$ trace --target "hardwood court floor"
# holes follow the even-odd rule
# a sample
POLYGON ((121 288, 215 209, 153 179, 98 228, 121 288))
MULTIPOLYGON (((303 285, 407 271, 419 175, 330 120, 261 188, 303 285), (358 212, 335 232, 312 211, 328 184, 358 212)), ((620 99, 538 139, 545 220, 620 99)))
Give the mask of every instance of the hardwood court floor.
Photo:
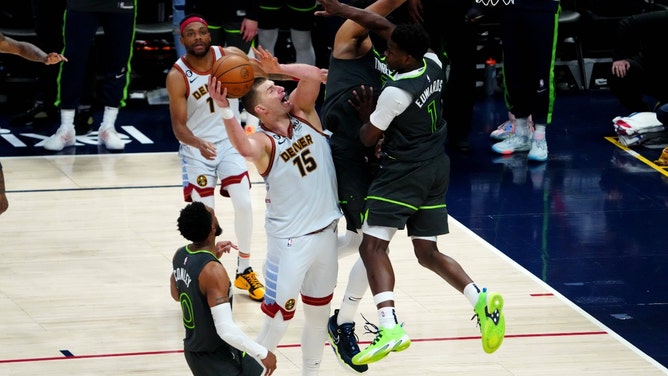
MULTIPOLYGON (((169 295, 168 280, 173 252, 185 243, 176 230, 176 216, 183 205, 180 184, 180 165, 176 152, 158 153, 18 157, 2 158, 11 206, 0 218, 0 238, 4 250, 0 270, 0 375, 185 375, 189 373, 181 351, 183 334, 179 306, 169 295)), ((433 274, 418 266, 403 232, 398 233, 390 247, 397 278, 397 311, 413 341, 410 348, 371 365, 367 375, 406 375, 415 373, 449 375, 658 375, 668 373, 663 367, 463 225, 453 216, 450 220, 451 233, 438 239, 440 248, 457 259, 479 284, 504 293, 507 331, 503 346, 493 355, 483 353, 469 302, 433 274)), ((300 371, 299 339, 302 317, 299 310, 278 351, 278 375, 297 375, 300 371)), ((254 232, 252 265, 260 272, 266 246, 263 231, 263 182, 253 173, 254 232)), ((258 306, 241 291, 236 291, 234 310, 235 321, 252 337, 258 332, 263 318, 258 306)), ((224 230, 222 237, 234 239, 231 203, 219 197, 216 210, 224 230)), ((321 375, 344 375, 328 345, 324 353, 321 375)), ((339 264, 339 286, 332 305, 337 306, 354 256, 346 256, 339 264)), ((374 323, 378 320, 370 297, 362 302, 360 312, 374 323)), ((361 316, 356 327, 364 346, 373 338, 364 332, 361 316)), ((222 260, 230 272, 234 270, 235 257, 231 254, 222 260)))

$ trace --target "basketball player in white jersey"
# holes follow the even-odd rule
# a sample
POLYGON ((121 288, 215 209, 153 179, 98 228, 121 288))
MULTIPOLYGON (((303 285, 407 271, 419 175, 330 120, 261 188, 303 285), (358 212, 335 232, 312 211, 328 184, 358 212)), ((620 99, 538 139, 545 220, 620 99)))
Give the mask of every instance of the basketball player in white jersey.
POLYGON ((260 130, 247 136, 234 114, 226 97, 227 92, 214 77, 209 80, 210 95, 221 108, 222 117, 232 144, 245 158, 253 163, 267 183, 265 228, 267 233, 266 292, 261 308, 266 315, 265 323, 256 340, 271 351, 275 350, 294 315, 298 299, 301 294, 305 319, 302 334, 302 375, 317 375, 323 354, 331 302, 338 274, 337 223, 342 214, 338 206, 337 183, 328 137, 324 134, 315 105, 326 70, 305 64, 281 64, 268 52, 260 47, 254 51, 258 63, 267 74, 289 75, 299 80, 297 86, 288 96, 284 88, 263 77, 256 78, 251 91, 241 99, 247 111, 260 119, 260 130))
MULTIPOLYGON (((250 183, 246 161, 232 146, 220 118, 220 111, 209 96, 206 87, 214 61, 227 54, 246 54, 238 48, 213 46, 206 21, 198 15, 189 15, 183 19, 180 25, 181 41, 186 49, 186 54, 176 61, 166 78, 166 86, 169 96, 169 105, 173 132, 180 143, 179 153, 182 163, 184 197, 185 201, 200 201, 214 209, 216 181, 220 179, 220 194, 231 198, 235 213, 235 233, 238 244, 238 256, 236 276, 233 284, 238 288, 247 290, 252 300, 261 301, 264 296, 264 287, 250 265, 250 253, 252 230, 252 213, 250 191, 250 183)), ((234 99, 235 115, 238 119, 238 99, 234 99)))

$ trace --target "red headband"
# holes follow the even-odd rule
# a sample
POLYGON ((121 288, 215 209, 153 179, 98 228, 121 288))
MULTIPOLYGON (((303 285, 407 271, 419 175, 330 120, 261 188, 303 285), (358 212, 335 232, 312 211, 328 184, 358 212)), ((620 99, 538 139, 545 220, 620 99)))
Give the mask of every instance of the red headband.
POLYGON ((208 23, 202 18, 198 16, 191 16, 186 19, 181 23, 180 28, 180 32, 182 35, 184 30, 190 23, 194 22, 198 22, 203 23, 208 29, 208 23))

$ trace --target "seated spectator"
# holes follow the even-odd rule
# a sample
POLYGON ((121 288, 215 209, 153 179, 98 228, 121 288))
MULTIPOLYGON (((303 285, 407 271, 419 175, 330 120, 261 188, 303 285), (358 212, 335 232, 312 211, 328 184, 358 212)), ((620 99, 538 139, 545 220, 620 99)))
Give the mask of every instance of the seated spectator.
POLYGON ((668 70, 666 70, 663 54, 665 50, 664 39, 668 32, 668 10, 662 10, 625 17, 620 21, 617 30, 617 41, 613 59, 611 75, 609 82, 611 89, 625 108, 631 112, 643 112, 656 110, 658 105, 668 103, 668 70), (652 97, 653 101, 648 102, 648 97, 652 97))

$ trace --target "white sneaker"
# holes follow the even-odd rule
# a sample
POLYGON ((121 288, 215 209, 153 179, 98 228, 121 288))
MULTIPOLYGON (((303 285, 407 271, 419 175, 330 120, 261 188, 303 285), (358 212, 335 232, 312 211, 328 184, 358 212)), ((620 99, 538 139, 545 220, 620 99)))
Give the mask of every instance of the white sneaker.
MULTIPOLYGON (((495 130, 490 133, 490 138, 498 140, 504 140, 510 136, 515 130, 515 123, 516 119, 514 115, 509 112, 509 118, 498 126, 495 130)), ((534 129, 534 124, 532 120, 532 115, 528 115, 527 122, 531 133, 534 129)))
POLYGON ((114 128, 110 128, 98 132, 98 140, 100 144, 104 144, 107 149, 112 150, 120 150, 124 149, 125 143, 121 139, 119 135, 114 128))
POLYGON ((510 134, 514 132, 514 126, 513 121, 509 119, 500 124, 495 130, 490 133, 490 138, 498 140, 504 140, 509 137, 510 134))
POLYGON ((544 137, 539 140, 533 138, 531 142, 531 147, 528 155, 528 159, 534 161, 543 162, 547 160, 548 154, 548 150, 547 143, 545 137, 544 137))
POLYGON ((44 142, 43 146, 46 150, 55 151, 61 151, 65 147, 70 146, 74 146, 76 142, 74 129, 66 130, 62 128, 59 128, 56 133, 51 136, 44 142))
POLYGON ((511 133, 506 139, 493 145, 492 145, 491 149, 495 152, 501 154, 511 154, 515 152, 519 152, 528 151, 531 149, 531 140, 530 135, 524 136, 520 136, 515 133, 511 133))

